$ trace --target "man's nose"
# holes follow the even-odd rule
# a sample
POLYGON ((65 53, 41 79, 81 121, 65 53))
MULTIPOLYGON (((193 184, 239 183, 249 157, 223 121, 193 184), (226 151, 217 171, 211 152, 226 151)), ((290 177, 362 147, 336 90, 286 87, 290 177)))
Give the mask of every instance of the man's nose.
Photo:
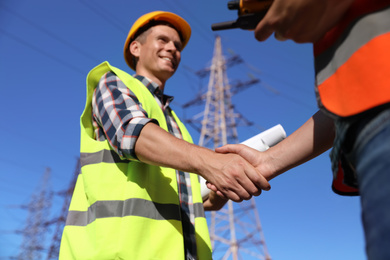
POLYGON ((175 51, 173 50, 177 50, 177 49, 173 41, 169 41, 166 46, 167 49, 171 50, 175 51))

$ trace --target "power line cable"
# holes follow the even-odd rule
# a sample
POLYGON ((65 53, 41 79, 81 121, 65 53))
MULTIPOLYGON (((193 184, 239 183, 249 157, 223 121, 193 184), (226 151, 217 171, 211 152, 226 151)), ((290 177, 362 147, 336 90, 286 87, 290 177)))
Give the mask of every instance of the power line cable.
MULTIPOLYGON (((242 59, 245 66, 253 72, 257 74, 258 75, 267 75, 278 81, 282 82, 283 85, 294 87, 294 89, 298 89, 308 94, 312 94, 312 92, 311 92, 307 89, 291 83, 284 80, 279 76, 276 76, 272 74, 268 73, 264 73, 264 71, 259 69, 253 65, 251 64, 250 64, 243 59, 242 59)), ((225 48, 228 50, 226 51, 230 53, 234 56, 236 52, 232 49, 230 48, 225 48)), ((303 67, 301 66, 299 65, 299 67, 303 67)))
POLYGON ((0 28, 0 33, 1 33, 10 38, 18 42, 23 45, 28 47, 45 56, 53 60, 70 69, 76 72, 82 74, 80 75, 85 75, 85 71, 72 65, 73 64, 68 63, 61 59, 55 56, 50 54, 24 40, 23 39, 0 28))
POLYGON ((195 25, 197 25, 199 29, 198 33, 206 39, 211 45, 212 47, 214 44, 214 37, 215 39, 214 33, 211 33, 211 25, 208 25, 204 24, 202 20, 198 19, 198 16, 194 15, 184 4, 183 6, 183 2, 179 0, 180 1, 176 0, 178 1, 175 1, 177 6, 186 13, 187 13, 190 18, 195 21, 195 25), (210 33, 208 34, 204 33, 204 29, 206 28, 208 29, 210 33))
MULTIPOLYGON (((265 75, 274 79, 274 80, 279 82, 282 83, 283 86, 289 86, 293 88, 295 90, 299 90, 307 94, 313 94, 313 92, 308 90, 307 88, 304 88, 298 85, 294 84, 293 84, 290 82, 288 82, 281 77, 273 74, 262 71, 261 74, 255 71, 253 72, 261 75, 265 75)), ((244 64, 250 68, 253 68, 253 66, 246 63, 244 64)))
POLYGON ((69 47, 70 49, 74 50, 89 59, 96 62, 101 62, 97 58, 87 53, 83 50, 79 48, 75 45, 63 38, 51 32, 43 27, 19 14, 13 10, 6 6, 2 4, 0 4, 1 5, 2 5, 3 10, 5 10, 9 13, 17 17, 25 22, 31 26, 44 33, 54 39, 69 47))
MULTIPOLYGON (((262 87, 264 89, 276 96, 282 97, 291 102, 312 110, 316 108, 315 107, 304 102, 299 99, 294 97, 279 90, 262 81, 260 84, 262 87)), ((249 66, 247 62, 241 58, 243 61, 242 63, 248 67, 249 66)), ((293 87, 296 87, 284 81, 283 85, 289 85, 293 87)), ((187 71, 194 73, 196 75, 197 73, 187 68, 187 71)), ((238 69, 243 70, 242 66, 238 66, 238 69)), ((253 65, 250 65, 251 70, 256 71, 256 70, 253 70, 253 65)), ((261 74, 258 71, 257 69, 257 73, 257 74, 261 74)), ((279 78, 275 80, 280 80, 279 78)))
MULTIPOLYGON (((179 13, 180 13, 180 9, 190 17, 192 18, 190 19, 196 21, 190 23, 192 30, 193 31, 197 33, 204 39, 213 46, 213 42, 214 40, 210 33, 210 35, 208 35, 203 32, 205 27, 203 26, 201 21, 198 19, 187 9, 178 1, 177 0, 175 4, 172 4, 171 2, 164 0, 163 0, 167 6, 169 6, 170 9, 174 10, 179 13), (200 28, 199 29, 199 30, 195 28, 196 27, 200 28)), ((186 20, 188 20, 187 17, 186 20)))
MULTIPOLYGON (((62 157, 66 156, 66 157, 74 159, 75 154, 71 154, 65 153, 63 149, 59 149, 59 147, 52 143, 45 142, 44 140, 40 139, 35 139, 33 135, 27 139, 23 139, 24 145, 27 142, 31 143, 35 145, 39 145, 40 147, 45 146, 46 148, 56 152, 57 154, 61 154, 62 157)), ((15 138, 20 138, 18 137, 23 136, 23 133, 18 131, 14 129, 11 129, 6 125, 0 129, 0 132, 5 132, 8 136, 13 135, 11 136, 15 136, 15 138)), ((77 149, 77 154, 75 155, 78 155, 78 146, 77 149)), ((1 156, 0 159, 1 161, 1 156)))
MULTIPOLYGON (((270 85, 263 80, 260 84, 263 88, 276 95, 284 98, 294 103, 305 107, 310 109, 311 110, 315 109, 315 107, 306 103, 301 100, 283 92, 270 85)), ((277 77, 272 75, 273 74, 265 73, 247 62, 242 58, 243 64, 252 71, 257 74, 262 75, 267 75, 271 77, 275 80, 281 82, 283 86, 290 86, 295 89, 297 89, 307 94, 310 92, 306 89, 298 86, 281 79, 281 77, 277 77)), ((233 50, 229 48, 228 52, 232 54, 236 54, 233 50)), ((242 70, 243 70, 243 67, 239 66, 238 68, 242 70)))
POLYGON ((112 15, 111 16, 107 15, 107 8, 105 7, 95 7, 97 6, 96 1, 88 1, 80 0, 79 2, 85 6, 94 13, 98 15, 99 17, 104 19, 105 20, 115 28, 119 30, 119 31, 126 34, 129 28, 128 27, 123 25, 125 23, 120 22, 118 23, 111 17, 116 17, 112 15))
MULTIPOLYGON (((274 60, 281 61, 284 63, 289 63, 296 67, 296 68, 300 68, 305 67, 302 63, 299 62, 299 59, 291 59, 287 58, 290 56, 286 55, 280 55, 280 53, 278 52, 272 52, 272 56, 274 60)), ((242 38, 238 37, 229 37, 225 35, 221 38, 226 42, 233 42, 233 45, 242 47, 242 38)), ((304 45, 310 45, 307 43, 305 44, 299 44, 299 47, 302 47, 304 45)), ((255 41, 253 34, 249 39, 255 41)), ((266 41, 272 41, 272 38, 271 38, 266 41)), ((285 42, 287 43, 282 43, 284 44, 288 44, 290 42, 285 42)), ((275 44, 283 44, 281 43, 279 42, 275 44)), ((251 33, 249 30, 247 33, 251 33)), ((259 47, 260 49, 260 44, 259 47)))
MULTIPOLYGON (((41 172, 43 170, 38 170, 38 168, 47 167, 45 166, 31 165, 31 163, 28 164, 28 166, 24 163, 20 161, 16 160, 12 160, 6 159, 0 157, 0 162, 11 166, 14 168, 18 168, 23 169, 23 174, 19 176, 23 176, 26 175, 33 176, 41 172)), ((63 175, 52 175, 53 179, 63 182, 65 180, 63 175)), ((21 184, 25 184, 26 188, 30 186, 32 184, 30 183, 24 183, 19 180, 18 183, 18 187, 22 186, 21 185, 21 184)), ((4 178, 2 177, 7 177, 7 175, 2 175, 0 179, 0 180, 4 178)), ((5 170, 3 170, 4 174, 5 170)))

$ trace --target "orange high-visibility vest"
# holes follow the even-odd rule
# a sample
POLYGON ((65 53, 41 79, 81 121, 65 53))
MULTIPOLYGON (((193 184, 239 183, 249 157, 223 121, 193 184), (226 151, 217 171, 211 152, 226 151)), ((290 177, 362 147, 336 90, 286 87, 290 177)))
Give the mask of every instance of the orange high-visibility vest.
POLYGON ((389 72, 390 68, 390 0, 356 0, 341 21, 333 28, 319 41, 314 44, 316 79, 316 90, 317 98, 320 107, 339 117, 349 117, 390 102, 389 72))
MULTIPOLYGON (((339 23, 333 28, 319 41, 314 44, 315 67, 316 73, 316 94, 319 107, 336 117, 343 118, 357 115, 365 111, 390 103, 390 0, 356 0, 339 23)), ((338 171, 334 176, 332 187, 336 193, 344 195, 355 195, 359 193, 357 188, 347 185, 344 179, 345 173, 340 161, 338 171)))

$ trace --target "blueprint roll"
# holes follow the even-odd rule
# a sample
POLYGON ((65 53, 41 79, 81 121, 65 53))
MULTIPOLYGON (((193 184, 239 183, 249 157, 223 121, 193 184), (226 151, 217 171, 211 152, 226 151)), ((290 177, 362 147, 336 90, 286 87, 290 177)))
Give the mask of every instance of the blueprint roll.
POLYGON ((279 124, 262 132, 257 135, 250 138, 241 143, 259 151, 265 151, 270 147, 274 146, 275 145, 281 141, 286 138, 286 133, 283 127, 279 124))
MULTIPOLYGON (((275 145, 281 141, 286 138, 286 133, 283 127, 279 124, 262 132, 248 139, 241 143, 259 151, 265 151, 269 148, 275 145)), ((203 177, 199 176, 199 178, 201 189, 201 193, 203 200, 206 200, 210 192, 211 191, 207 188, 206 181, 203 177)))

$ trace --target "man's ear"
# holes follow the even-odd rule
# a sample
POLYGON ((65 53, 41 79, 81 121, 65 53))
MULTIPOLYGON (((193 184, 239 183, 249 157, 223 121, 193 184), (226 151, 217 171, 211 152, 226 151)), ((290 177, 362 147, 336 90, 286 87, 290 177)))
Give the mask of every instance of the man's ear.
POLYGON ((140 53, 140 45, 141 45, 138 41, 134 41, 130 43, 129 50, 132 55, 137 58, 139 57, 140 53))

